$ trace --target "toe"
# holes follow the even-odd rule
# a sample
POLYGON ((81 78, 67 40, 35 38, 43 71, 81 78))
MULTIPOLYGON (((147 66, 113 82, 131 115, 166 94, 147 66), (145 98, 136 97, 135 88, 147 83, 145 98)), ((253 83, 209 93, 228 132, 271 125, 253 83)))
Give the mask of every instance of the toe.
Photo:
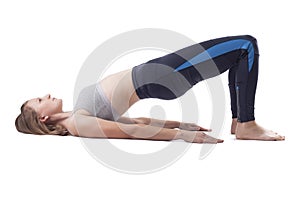
POLYGON ((285 140, 285 136, 278 135, 278 137, 276 137, 276 140, 281 141, 281 140, 285 140))

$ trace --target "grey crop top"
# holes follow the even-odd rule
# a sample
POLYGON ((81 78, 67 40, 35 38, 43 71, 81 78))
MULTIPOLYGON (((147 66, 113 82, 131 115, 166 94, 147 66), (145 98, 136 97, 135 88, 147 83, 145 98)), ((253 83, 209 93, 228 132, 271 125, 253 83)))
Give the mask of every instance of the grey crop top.
POLYGON ((93 116, 108 120, 116 121, 119 117, 118 113, 115 110, 112 106, 109 100, 104 93, 99 83, 97 83, 88 86, 82 89, 79 94, 78 98, 73 110, 74 114, 77 110, 82 109, 88 112, 93 116))

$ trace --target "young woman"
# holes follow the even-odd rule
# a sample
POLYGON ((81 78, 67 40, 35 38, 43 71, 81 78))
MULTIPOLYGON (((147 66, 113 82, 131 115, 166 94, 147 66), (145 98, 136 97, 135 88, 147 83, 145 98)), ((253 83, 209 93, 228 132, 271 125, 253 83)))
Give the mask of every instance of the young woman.
POLYGON ((256 39, 249 35, 241 35, 214 39, 189 46, 167 55, 152 60, 124 71, 108 76, 99 82, 84 88, 80 93, 76 104, 72 112, 62 112, 62 99, 51 98, 50 94, 40 98, 36 98, 26 101, 21 108, 21 114, 17 117, 15 124, 18 131, 33 134, 73 135, 82 137, 99 138, 124 138, 133 139, 166 140, 182 139, 187 142, 202 143, 219 143, 224 141, 213 137, 202 132, 211 130, 201 127, 193 123, 152 119, 143 117, 139 118, 121 117, 133 104, 142 99, 151 98, 170 100, 181 96, 196 84, 201 81, 218 75, 229 70, 229 86, 231 101, 232 120, 231 131, 239 139, 268 140, 282 140, 286 138, 260 126, 255 122, 254 111, 254 104, 258 73, 258 63, 259 53, 256 39))

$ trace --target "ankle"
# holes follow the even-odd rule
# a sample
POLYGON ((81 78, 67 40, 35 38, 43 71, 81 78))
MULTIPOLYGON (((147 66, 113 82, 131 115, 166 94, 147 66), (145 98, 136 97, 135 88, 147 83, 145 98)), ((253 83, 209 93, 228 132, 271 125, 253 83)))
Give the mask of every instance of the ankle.
POLYGON ((231 134, 235 134, 236 132, 237 122, 237 118, 232 118, 231 130, 231 134))
POLYGON ((251 121, 243 122, 237 122, 237 126, 240 127, 244 128, 248 128, 256 125, 255 120, 251 121))

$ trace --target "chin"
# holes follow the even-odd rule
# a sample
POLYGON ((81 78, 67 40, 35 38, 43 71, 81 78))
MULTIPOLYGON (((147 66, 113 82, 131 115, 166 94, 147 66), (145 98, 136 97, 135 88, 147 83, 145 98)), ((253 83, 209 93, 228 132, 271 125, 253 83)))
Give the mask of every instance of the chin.
POLYGON ((58 99, 58 102, 60 110, 62 110, 63 103, 62 99, 58 99))

